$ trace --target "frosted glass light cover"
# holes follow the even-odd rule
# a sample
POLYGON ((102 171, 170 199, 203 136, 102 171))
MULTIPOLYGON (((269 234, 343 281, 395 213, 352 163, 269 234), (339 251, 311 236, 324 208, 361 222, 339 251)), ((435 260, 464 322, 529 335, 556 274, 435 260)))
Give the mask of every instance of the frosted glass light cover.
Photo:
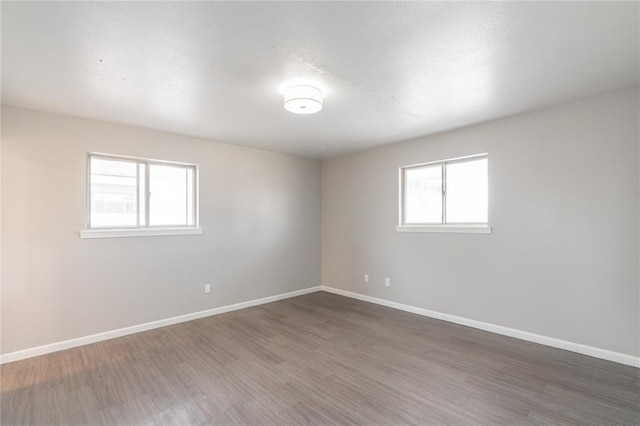
POLYGON ((323 105, 323 95, 321 90, 313 86, 305 85, 300 85, 296 86, 293 86, 285 90, 284 95, 284 106, 287 111, 298 114, 312 114, 321 110, 323 105))

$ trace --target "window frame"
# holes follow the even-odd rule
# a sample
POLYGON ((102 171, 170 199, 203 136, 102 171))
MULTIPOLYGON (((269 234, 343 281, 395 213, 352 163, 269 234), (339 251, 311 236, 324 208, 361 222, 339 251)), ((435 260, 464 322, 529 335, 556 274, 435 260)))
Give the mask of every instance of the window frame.
MULTIPOLYGON (((120 155, 95 152, 88 152, 86 156, 86 196, 85 229, 79 232, 80 238, 130 237, 139 236, 180 235, 201 234, 202 230, 199 226, 199 166, 195 164, 120 155), (136 225, 128 225, 96 227, 91 227, 91 162, 92 158, 128 162, 136 164, 136 190, 137 194, 136 225), (191 169, 193 176, 192 186, 193 210, 191 219, 194 225, 150 225, 151 205, 151 193, 152 185, 150 177, 152 165, 180 167, 186 170, 191 169), (140 194, 140 182, 141 178, 140 169, 140 164, 144 165, 144 193, 140 194), (140 225, 140 208, 144 197, 144 211, 145 225, 140 225)), ((187 213, 190 208, 187 204, 187 213)))
POLYGON ((398 224, 396 228, 397 232, 443 232, 466 233, 491 233, 491 228, 489 225, 489 213, 487 210, 487 222, 473 223, 446 222, 447 165, 451 164, 468 162, 484 158, 488 160, 488 153, 480 153, 471 155, 404 166, 399 167, 399 215, 398 224), (421 168, 441 165, 442 195, 442 213, 441 222, 437 223, 406 223, 406 171, 408 170, 421 168))

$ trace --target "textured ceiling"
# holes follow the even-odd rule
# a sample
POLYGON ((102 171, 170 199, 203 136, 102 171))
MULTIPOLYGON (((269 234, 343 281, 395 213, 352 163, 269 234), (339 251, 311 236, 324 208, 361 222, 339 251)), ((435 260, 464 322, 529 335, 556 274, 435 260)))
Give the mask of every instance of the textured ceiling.
POLYGON ((635 86, 639 83, 639 6, 638 2, 139 2, 1 2, 2 103, 157 129, 313 158, 325 158, 635 86), (324 109, 316 115, 299 116, 284 111, 279 85, 294 78, 314 81, 327 91, 324 109))

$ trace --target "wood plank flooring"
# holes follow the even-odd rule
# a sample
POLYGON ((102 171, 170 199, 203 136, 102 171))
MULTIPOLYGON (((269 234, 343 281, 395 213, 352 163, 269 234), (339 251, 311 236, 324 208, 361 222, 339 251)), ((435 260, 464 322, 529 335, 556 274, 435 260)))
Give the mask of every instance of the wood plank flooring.
POLYGON ((359 424, 640 424, 640 370, 618 364, 423 317, 327 293, 321 292, 181 324, 4 365, 1 369, 1 425, 36 424, 128 425, 147 424, 189 425, 194 424, 246 425, 359 424))

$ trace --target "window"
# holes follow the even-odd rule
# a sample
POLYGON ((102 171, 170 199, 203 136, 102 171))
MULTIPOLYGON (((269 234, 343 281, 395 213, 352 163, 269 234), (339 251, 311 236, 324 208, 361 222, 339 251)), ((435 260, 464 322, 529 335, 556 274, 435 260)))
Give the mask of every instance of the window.
POLYGON ((396 230, 400 231, 455 232, 490 232, 488 225, 488 158, 486 154, 403 167, 400 170, 401 189, 400 194, 400 224, 396 230))
POLYGON ((201 233, 197 225, 197 165, 185 164, 98 154, 89 154, 87 168, 88 183, 87 220, 87 229, 81 232, 81 238, 116 236, 157 235, 201 233))

